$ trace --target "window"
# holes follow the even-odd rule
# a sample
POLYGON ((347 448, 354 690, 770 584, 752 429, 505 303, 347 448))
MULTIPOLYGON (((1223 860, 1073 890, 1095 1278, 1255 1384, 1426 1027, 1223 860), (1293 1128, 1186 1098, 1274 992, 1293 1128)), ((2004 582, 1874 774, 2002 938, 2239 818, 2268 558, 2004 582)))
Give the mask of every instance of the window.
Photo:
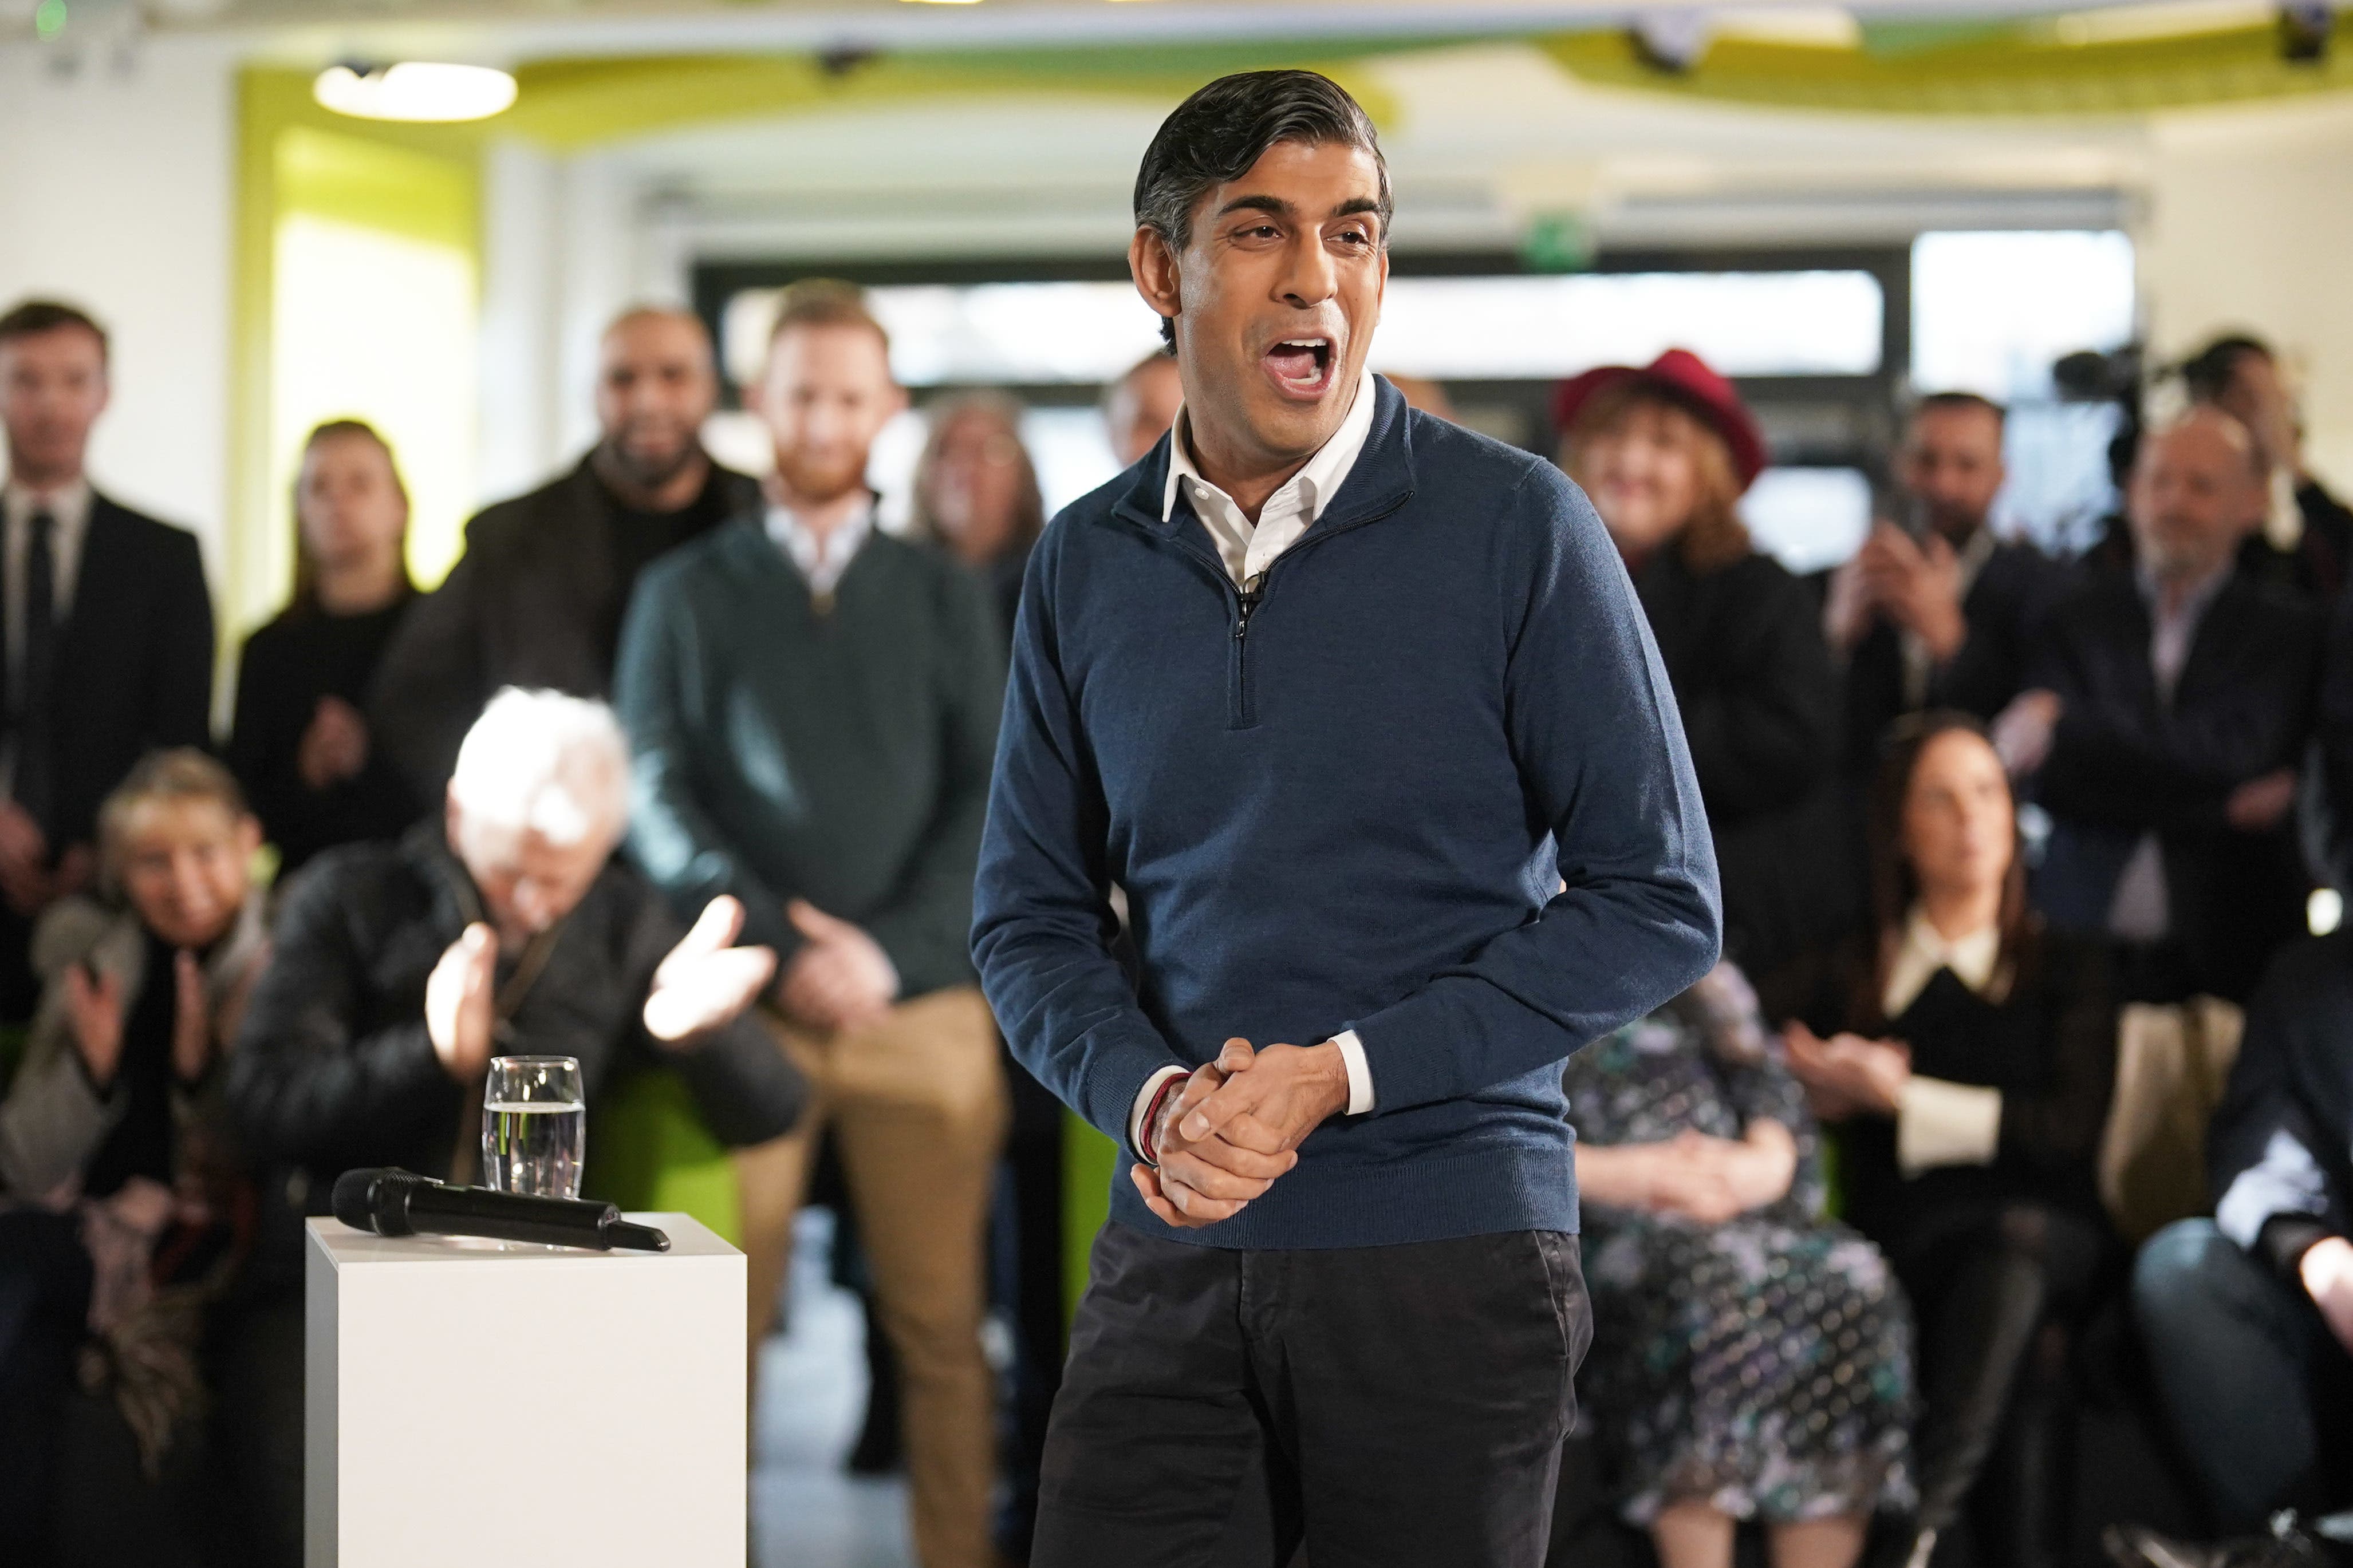
MULTIPOLYGON (((1667 272, 1550 276, 1394 277, 1389 283, 1372 357, 1377 368, 1448 380, 1551 380, 1611 363, 1645 363, 1671 346, 1690 347, 1727 375, 1862 375, 1881 367, 1883 304, 1880 283, 1869 271, 1825 269, 1780 272, 1667 272)), ((876 286, 869 301, 892 335, 894 372, 911 388, 964 384, 1094 385, 1112 380, 1160 344, 1158 321, 1124 280, 876 286)), ((775 309, 776 290, 759 288, 735 293, 723 309, 722 334, 728 373, 740 384, 757 375, 775 309)))
POLYGON ((1993 510, 1998 530, 2026 534, 2048 549, 2069 553, 2091 543, 2098 521, 2116 505, 2107 453, 2121 419, 2114 404, 2062 402, 2055 395, 2051 369, 2059 357, 2080 351, 2111 352, 2134 341, 2137 307, 2135 256, 2129 237, 2107 230, 1925 233, 1914 244, 1912 262, 1912 382, 1917 392, 1968 389, 2010 405, 2004 456, 2010 476, 1993 510))

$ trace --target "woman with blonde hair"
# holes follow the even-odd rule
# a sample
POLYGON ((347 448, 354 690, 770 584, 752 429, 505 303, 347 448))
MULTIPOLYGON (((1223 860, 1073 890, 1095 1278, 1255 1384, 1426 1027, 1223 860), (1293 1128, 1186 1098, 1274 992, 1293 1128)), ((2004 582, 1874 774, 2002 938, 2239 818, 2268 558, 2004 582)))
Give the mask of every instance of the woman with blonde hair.
POLYGON ((1767 459, 1761 431, 1730 384, 1692 353, 1677 348, 1645 367, 1607 366, 1564 382, 1554 399, 1561 466, 1587 492, 1623 558, 1654 635, 1678 706, 1715 837, 1723 890, 1725 955, 1758 976, 1808 945, 1841 933, 1861 902, 1848 819, 1832 775, 1841 707, 1836 678, 1810 594, 1779 564, 1754 549, 1736 507, 1767 459))

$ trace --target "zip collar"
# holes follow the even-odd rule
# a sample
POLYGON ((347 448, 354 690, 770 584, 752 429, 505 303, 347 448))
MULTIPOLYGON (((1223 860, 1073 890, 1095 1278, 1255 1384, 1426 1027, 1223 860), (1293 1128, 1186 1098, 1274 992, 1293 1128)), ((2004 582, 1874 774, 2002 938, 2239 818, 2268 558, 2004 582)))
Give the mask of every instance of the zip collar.
MULTIPOLYGON (((1360 453, 1334 499, 1302 536, 1302 543, 1384 516, 1400 507, 1417 488, 1410 437, 1410 413, 1402 397, 1384 377, 1372 377, 1376 398, 1373 424, 1360 453)), ((1180 504, 1161 514, 1166 494, 1173 433, 1164 436, 1130 472, 1134 479, 1113 508, 1113 515, 1162 537, 1172 537, 1187 526, 1201 528, 1180 488, 1180 504)))

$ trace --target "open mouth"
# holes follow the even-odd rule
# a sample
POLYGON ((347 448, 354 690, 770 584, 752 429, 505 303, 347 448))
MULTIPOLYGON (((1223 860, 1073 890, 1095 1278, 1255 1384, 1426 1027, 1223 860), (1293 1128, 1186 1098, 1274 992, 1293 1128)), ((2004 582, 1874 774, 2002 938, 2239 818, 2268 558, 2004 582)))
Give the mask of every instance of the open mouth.
POLYGON ((1319 398, 1331 385, 1335 354, 1334 342, 1324 337, 1303 337, 1279 341, 1263 356, 1268 374, 1279 389, 1289 395, 1308 399, 1319 398))

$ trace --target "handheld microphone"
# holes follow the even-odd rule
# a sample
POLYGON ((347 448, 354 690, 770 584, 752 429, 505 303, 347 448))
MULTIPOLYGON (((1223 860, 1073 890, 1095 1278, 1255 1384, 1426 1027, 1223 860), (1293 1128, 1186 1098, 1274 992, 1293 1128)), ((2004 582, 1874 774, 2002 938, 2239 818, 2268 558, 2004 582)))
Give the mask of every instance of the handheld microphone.
POLYGON ((423 1234, 474 1237, 603 1250, 617 1247, 660 1252, 669 1251, 671 1242, 662 1230, 626 1221, 611 1204, 504 1193, 480 1187, 455 1186, 396 1167, 353 1169, 339 1177, 332 1191, 332 1210, 337 1220, 355 1229, 392 1237, 423 1234))

